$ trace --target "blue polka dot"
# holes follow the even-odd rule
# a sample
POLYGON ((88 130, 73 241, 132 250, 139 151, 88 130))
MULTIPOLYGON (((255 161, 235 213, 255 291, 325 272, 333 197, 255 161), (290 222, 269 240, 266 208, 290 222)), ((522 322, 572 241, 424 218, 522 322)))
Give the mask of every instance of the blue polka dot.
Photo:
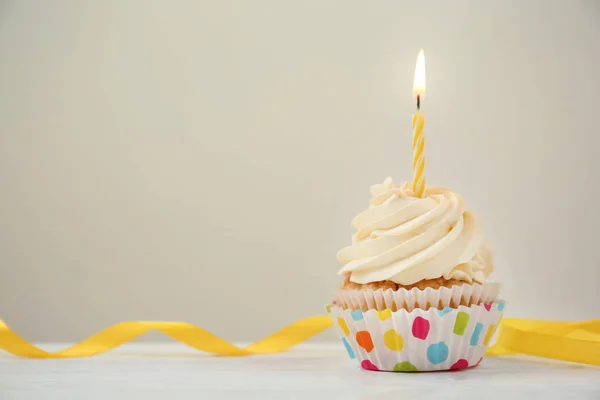
POLYGON ((363 314, 361 310, 359 309, 351 312, 351 316, 354 321, 362 320, 363 318, 363 314))
POLYGON ((355 354, 353 350, 345 338, 342 338, 342 342, 344 345, 348 354, 351 359, 355 359, 355 354))
POLYGON ((475 346, 478 345, 478 344, 480 337, 481 332, 483 328, 483 324, 481 323, 477 323, 473 332, 470 340, 470 344, 471 346, 475 346))
POLYGON ((505 306, 505 302, 501 301, 499 302, 498 303, 498 311, 503 311, 503 310, 505 306))
POLYGON ((430 345, 427 350, 427 358, 431 363, 435 365, 439 364, 443 362, 448 358, 449 350, 447 345, 443 341, 435 344, 430 345))
POLYGON ((449 307, 445 307, 444 309, 440 310, 438 309, 437 311, 440 316, 442 316, 453 311, 453 308, 449 307))

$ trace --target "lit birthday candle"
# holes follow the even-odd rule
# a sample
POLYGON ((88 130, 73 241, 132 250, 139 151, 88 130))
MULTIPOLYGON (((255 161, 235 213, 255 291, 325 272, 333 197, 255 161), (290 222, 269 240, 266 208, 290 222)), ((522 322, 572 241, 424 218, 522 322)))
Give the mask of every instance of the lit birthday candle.
POLYGON ((425 60, 423 50, 421 50, 418 55, 414 78, 413 93, 416 97, 417 101, 417 110, 413 117, 412 130, 413 128, 413 140, 412 144, 413 152, 413 188, 414 192, 417 197, 422 197, 426 184, 426 180, 424 172, 425 164, 424 145, 425 147, 425 138, 423 134, 424 118, 420 111, 420 104, 425 94, 426 81, 425 74, 425 60))

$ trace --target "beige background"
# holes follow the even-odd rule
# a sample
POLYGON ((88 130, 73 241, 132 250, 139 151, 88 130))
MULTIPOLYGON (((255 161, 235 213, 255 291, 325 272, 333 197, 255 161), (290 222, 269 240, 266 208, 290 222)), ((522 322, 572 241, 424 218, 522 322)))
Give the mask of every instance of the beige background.
POLYGON ((428 181, 456 189, 485 221, 489 237, 496 249, 497 279, 504 282, 509 315, 557 319, 598 317, 600 271, 598 238, 599 212, 600 3, 596 1, 265 1, 15 1, 0 2, 0 316, 24 336, 35 341, 74 341, 110 324, 127 319, 187 320, 233 340, 253 340, 303 316, 320 313, 338 285, 336 251, 351 242, 350 219, 368 204, 368 187, 390 175, 399 181, 410 177, 411 84, 418 49, 426 49, 428 96, 424 103, 428 181))

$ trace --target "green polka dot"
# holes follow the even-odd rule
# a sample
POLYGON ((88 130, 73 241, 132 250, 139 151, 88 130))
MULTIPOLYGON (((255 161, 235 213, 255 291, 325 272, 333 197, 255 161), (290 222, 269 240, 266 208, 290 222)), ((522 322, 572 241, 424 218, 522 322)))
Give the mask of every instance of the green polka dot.
POLYGON ((417 368, 411 363, 407 361, 402 362, 398 363, 393 367, 393 372, 418 372, 417 368))
POLYGON ((325 307, 327 314, 330 314, 331 312, 331 305, 326 305, 325 307))
POLYGON ((459 312, 456 318, 454 327, 453 332, 458 335, 464 335, 469 319, 470 318, 468 313, 463 312, 459 312))

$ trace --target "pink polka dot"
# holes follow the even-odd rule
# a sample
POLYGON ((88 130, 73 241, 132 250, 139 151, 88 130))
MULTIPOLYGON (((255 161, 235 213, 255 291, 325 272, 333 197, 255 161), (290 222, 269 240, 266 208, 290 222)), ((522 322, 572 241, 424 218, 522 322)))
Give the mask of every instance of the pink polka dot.
POLYGON ((454 363, 450 368, 451 370, 455 370, 464 369, 469 367, 468 361, 464 359, 460 359, 454 363))
POLYGON ((422 340, 426 339, 430 330, 430 322, 426 319, 419 316, 414 319, 412 327, 412 333, 414 337, 422 340))
POLYGON ((487 311, 490 311, 491 308, 493 303, 491 302, 489 303, 484 303, 484 306, 487 311))
POLYGON ((363 360, 361 363, 361 366, 363 369, 375 371, 379 371, 378 367, 374 365, 371 361, 367 360, 363 360))

